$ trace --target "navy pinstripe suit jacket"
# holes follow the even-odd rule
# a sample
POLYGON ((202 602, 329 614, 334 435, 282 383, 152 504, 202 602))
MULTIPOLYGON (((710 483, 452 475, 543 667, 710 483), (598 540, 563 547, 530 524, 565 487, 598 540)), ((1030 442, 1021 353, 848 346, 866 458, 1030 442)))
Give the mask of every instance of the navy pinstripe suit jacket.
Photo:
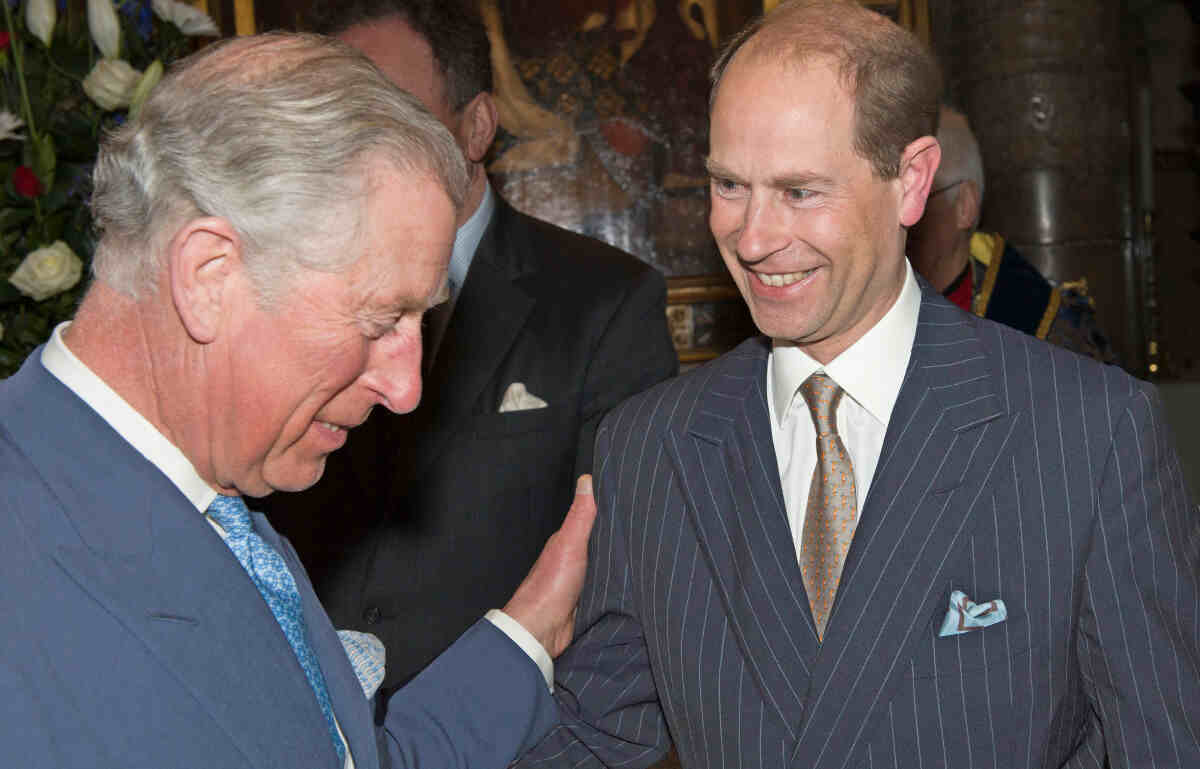
POLYGON ((1200 517, 1188 493, 1154 388, 1121 372, 960 311, 924 287, 913 355, 888 428, 876 476, 866 498, 823 644, 818 644, 786 518, 766 406, 765 367, 770 341, 754 338, 715 362, 631 399, 610 414, 597 435, 596 462, 600 511, 574 644, 557 663, 563 724, 525 759, 530 766, 646 766, 662 755, 673 737, 684 767, 872 767, 1127 767, 1200 767, 1200 517), (1008 620, 966 635, 937 637, 955 588, 977 601, 1005 600, 1008 620))

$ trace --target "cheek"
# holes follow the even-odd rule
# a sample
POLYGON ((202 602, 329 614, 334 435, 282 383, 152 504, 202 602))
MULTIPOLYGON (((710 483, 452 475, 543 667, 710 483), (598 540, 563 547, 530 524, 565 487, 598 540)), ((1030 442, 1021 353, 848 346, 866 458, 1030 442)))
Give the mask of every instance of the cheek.
POLYGON ((710 194, 710 205, 709 222, 710 230, 716 240, 720 243, 729 236, 735 234, 740 228, 743 216, 742 211, 743 207, 739 201, 731 201, 714 194, 710 194))

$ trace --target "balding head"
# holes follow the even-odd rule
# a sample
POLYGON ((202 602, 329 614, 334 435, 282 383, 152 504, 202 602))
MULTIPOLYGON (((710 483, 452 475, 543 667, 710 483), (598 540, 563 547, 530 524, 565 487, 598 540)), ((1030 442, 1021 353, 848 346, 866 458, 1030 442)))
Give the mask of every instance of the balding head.
MULTIPOLYGON (((934 181, 934 190, 944 189, 952 201, 957 196, 959 182, 970 181, 975 184, 978 198, 977 209, 982 205, 985 184, 983 164, 978 144, 965 115, 949 107, 942 106, 940 114, 937 138, 942 149, 942 160, 934 181)), ((978 223, 978 209, 973 227, 978 223)))
POLYGON ((795 0, 781 3, 775 10, 751 23, 727 44, 713 65, 711 105, 727 67, 735 57, 760 57, 802 66, 817 57, 831 60, 846 90, 855 102, 855 150, 871 163, 879 177, 889 179, 898 175, 901 153, 914 139, 935 134, 941 81, 940 72, 930 53, 911 33, 853 0, 795 0))

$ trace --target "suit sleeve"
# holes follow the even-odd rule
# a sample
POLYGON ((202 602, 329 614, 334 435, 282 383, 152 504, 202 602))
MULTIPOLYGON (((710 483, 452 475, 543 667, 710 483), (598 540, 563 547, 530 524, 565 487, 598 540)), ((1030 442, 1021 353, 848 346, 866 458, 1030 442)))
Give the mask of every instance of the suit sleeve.
POLYGON ((598 515, 590 541, 588 571, 578 607, 575 642, 556 661, 556 692, 561 724, 517 764, 523 769, 534 767, 647 767, 663 757, 671 743, 660 705, 632 589, 624 522, 627 512, 615 509, 616 467, 619 461, 612 456, 612 435, 606 422, 599 430, 596 441, 597 463, 596 487, 598 515))
POLYGON ((657 270, 646 268, 639 272, 610 319, 598 342, 589 364, 583 391, 583 413, 575 470, 575 476, 592 471, 594 442, 598 425, 605 414, 622 401, 678 373, 678 358, 671 339, 665 316, 666 287, 664 278, 657 270))
POLYGON ((1094 715, 1100 722, 1110 766, 1116 769, 1150 766, 1163 768, 1200 766, 1200 517, 1187 489, 1155 388, 1139 381, 1130 398, 1113 403, 1111 421, 1116 424, 1098 492, 1099 515, 1085 567, 1080 626, 1076 644, 1083 681, 1094 715))
POLYGON ((412 681, 389 698, 380 739, 390 767, 425 767, 474 769, 506 766, 517 756, 534 745, 552 729, 557 719, 555 705, 540 671, 528 656, 488 620, 480 620, 412 681))

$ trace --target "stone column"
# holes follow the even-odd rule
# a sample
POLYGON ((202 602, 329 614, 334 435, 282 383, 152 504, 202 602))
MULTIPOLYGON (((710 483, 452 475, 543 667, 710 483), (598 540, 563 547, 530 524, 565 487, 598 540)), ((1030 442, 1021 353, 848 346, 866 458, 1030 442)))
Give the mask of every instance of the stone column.
POLYGON ((1102 325, 1130 371, 1141 370, 1139 273, 1135 268, 1131 178, 1130 71, 1133 44, 1120 0, 931 0, 932 43, 945 72, 949 98, 967 114, 980 143, 987 177, 981 227, 1001 233, 1050 279, 1060 281, 1086 279, 1102 325))

